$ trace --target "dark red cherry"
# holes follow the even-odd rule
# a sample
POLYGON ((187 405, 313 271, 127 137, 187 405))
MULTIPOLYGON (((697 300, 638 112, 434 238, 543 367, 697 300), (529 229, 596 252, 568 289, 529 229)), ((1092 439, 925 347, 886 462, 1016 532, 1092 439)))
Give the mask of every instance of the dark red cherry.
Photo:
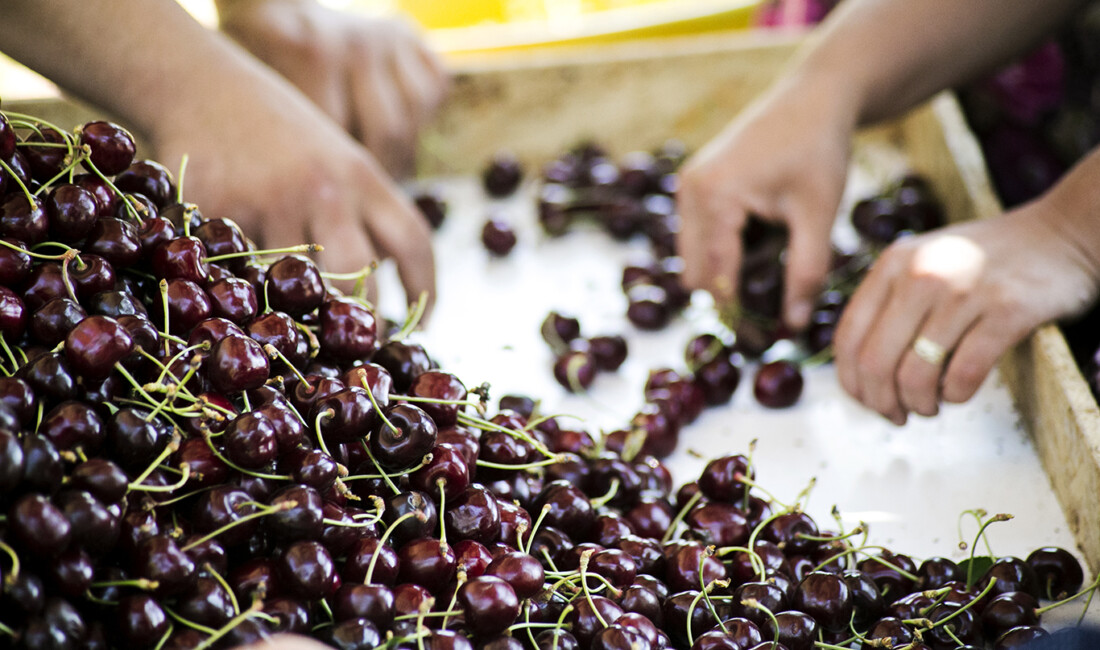
POLYGON ((1005 592, 988 601, 982 608, 979 621, 986 638, 995 639, 1014 627, 1025 625, 1035 626, 1039 624, 1038 601, 1025 592, 1005 592))
POLYGON ((120 191, 135 194, 140 194, 148 198, 159 207, 164 207, 174 200, 176 191, 171 173, 166 167, 153 160, 139 160, 133 162, 127 169, 119 173, 113 180, 114 184, 120 191))
POLYGON ((86 190, 78 186, 70 184, 63 184, 53 188, 44 204, 49 224, 49 231, 52 238, 65 242, 75 242, 84 238, 91 230, 97 218, 98 205, 94 196, 86 190))
POLYGON ((627 357, 628 349, 626 341, 622 336, 616 335, 591 337, 588 341, 589 352, 598 369, 603 371, 614 372, 620 367, 627 357))
POLYGON ((322 305, 325 293, 324 283, 316 264, 310 259, 300 255, 287 255, 274 263, 267 269, 267 298, 272 309, 283 311, 292 316, 298 316, 308 313, 322 305))
POLYGON ((579 322, 576 318, 551 311, 543 321, 540 329, 542 337, 557 354, 569 349, 569 344, 580 337, 581 331, 579 322))
POLYGON ((391 471, 396 471, 408 468, 415 464, 435 446, 437 434, 436 425, 426 412, 415 406, 408 404, 396 404, 383 410, 384 420, 378 423, 371 432, 370 447, 373 454, 382 467, 391 471))
POLYGON ((172 596, 180 594, 194 585, 196 577, 196 566, 192 559, 179 548, 174 539, 167 535, 162 534, 149 537, 139 544, 133 562, 134 574, 157 583, 156 594, 160 596, 172 596))
MULTIPOLYGON (((221 218, 215 218, 204 221, 192 234, 204 245, 207 255, 213 257, 245 252, 249 250, 249 243, 238 225, 232 220, 221 218)), ((232 269, 239 269, 238 261, 246 260, 245 256, 240 258, 232 258, 226 262, 232 269)))
POLYGON ((81 299, 85 299, 105 291, 109 291, 115 288, 117 279, 113 267, 106 259, 92 254, 84 254, 70 264, 69 275, 77 294, 81 299))
POLYGON ((136 151, 136 146, 132 135, 124 128, 114 123, 103 121, 92 121, 82 127, 79 138, 80 146, 90 148, 90 162, 104 175, 113 176, 126 170, 132 164, 136 151))
POLYGON ((993 646, 994 650, 1005 650, 1019 648, 1028 648, 1033 646, 1035 642, 1050 636, 1050 633, 1041 627, 1035 626, 1023 625, 1009 630, 997 638, 993 646))
POLYGON ((347 553, 341 576, 345 583, 363 583, 366 577, 373 558, 377 555, 371 579, 371 584, 393 585, 396 579, 399 567, 399 561, 396 553, 391 546, 381 544, 377 538, 362 538, 347 553))
POLYGON ((285 506, 293 502, 294 506, 263 518, 264 529, 275 539, 284 541, 315 540, 320 537, 323 527, 323 504, 321 494, 312 487, 304 485, 290 485, 279 489, 268 501, 269 506, 285 506))
POLYGON ((235 393, 260 387, 266 382, 270 374, 270 367, 268 358, 258 342, 246 336, 226 336, 213 347, 209 358, 204 365, 207 376, 214 388, 223 393, 235 393))
POLYGON ((111 217, 101 217, 94 224, 86 238, 83 250, 100 256, 108 260, 116 270, 126 268, 136 263, 141 258, 142 250, 137 230, 132 223, 111 217))
POLYGON ((493 157, 481 175, 484 188, 490 196, 498 198, 510 195, 516 190, 523 176, 523 170, 520 162, 514 155, 508 152, 498 152, 493 157))
POLYGON ((459 589, 457 600, 463 610, 466 624, 471 631, 480 636, 491 636, 502 632, 515 622, 520 610, 519 601, 514 590, 506 581, 493 576, 482 576, 465 582, 459 589))
POLYGON ((638 283, 631 286, 627 291, 628 306, 627 311, 627 318, 638 328, 644 330, 658 330, 664 328, 672 318, 672 309, 669 302, 669 296, 665 289, 652 284, 638 283))
POLYGON ((381 346, 372 356, 371 361, 385 368, 392 377, 395 392, 403 393, 407 391, 413 380, 422 373, 432 369, 432 363, 423 347, 416 343, 405 341, 389 341, 381 346))
POLYGON ((484 247, 495 256, 502 257, 508 255, 517 243, 517 236, 512 226, 507 220, 497 217, 491 217, 484 223, 481 233, 481 240, 484 247))
POLYGON ((39 428, 39 433, 44 436, 60 449, 70 450, 78 448, 88 454, 95 454, 103 444, 105 433, 105 428, 102 420, 92 407, 79 401, 70 400, 60 403, 46 414, 39 428))
POLYGON ((205 288, 210 301, 212 316, 226 319, 238 325, 243 325, 253 319, 258 311, 258 302, 255 292, 249 283, 236 277, 219 279, 205 288))
POLYGON ((333 598, 333 613, 336 621, 341 621, 353 618, 365 618, 381 629, 388 629, 392 624, 395 613, 394 606, 394 594, 390 588, 380 584, 357 584, 348 582, 342 585, 333 598))
POLYGON ((198 577, 193 585, 178 601, 178 614, 190 621, 204 626, 218 628, 228 622, 236 614, 228 591, 216 579, 208 577, 198 577))
POLYGON ((996 582, 989 593, 993 596, 1012 591, 1024 591, 1037 599, 1041 594, 1039 582, 1035 572, 1025 561, 1015 557, 1007 556, 996 559, 974 587, 980 591, 992 582, 992 578, 996 577, 996 582))
POLYGON ((7 159, 11 157, 16 151, 17 137, 13 126, 5 115, 0 115, 0 158, 7 159))
POLYGON ((428 189, 416 193, 413 197, 413 201, 421 213, 428 222, 432 229, 437 229, 441 227, 446 215, 448 206, 446 202, 438 192, 432 189, 428 189))
POLYGON ((595 378, 597 367, 594 359, 590 352, 582 350, 569 350, 556 359, 553 368, 553 374, 558 383, 567 390, 574 393, 585 392, 591 385, 595 378))
POLYGON ((410 487, 428 494, 438 494, 441 490, 447 500, 457 498, 470 483, 470 471, 467 462, 460 452, 451 447, 439 444, 431 450, 432 460, 409 476, 410 487))
POLYGON ((73 399, 77 397, 77 376, 63 356, 59 353, 49 353, 36 356, 20 369, 20 377, 34 390, 40 401, 73 399))
MULTIPOLYGON (((7 340, 17 340, 24 332, 28 318, 26 306, 17 293, 5 286, 0 286, 0 334, 7 340)), ((65 328, 72 326, 73 320, 83 312, 78 306, 63 298, 53 298, 48 305, 56 301, 64 300, 65 302, 55 306, 56 309, 49 310, 39 318, 31 317, 32 331, 35 329, 34 325, 38 323, 42 334, 48 338, 54 338, 59 335, 63 336, 65 328)), ((46 345, 51 345, 45 341, 39 341, 46 345)), ((36 314, 46 308, 43 306, 36 314)))
POLYGON ((803 386, 803 378, 799 366, 793 362, 781 360, 763 364, 758 370, 754 380, 754 395, 760 404, 769 408, 784 408, 794 405, 800 398, 803 386))
POLYGON ((276 561, 280 578, 292 594, 307 600, 314 600, 332 595, 337 589, 335 564, 327 549, 316 541, 298 541, 288 546, 276 561))
POLYGON ((493 494, 480 485, 471 485, 452 501, 447 503, 447 509, 444 513, 444 521, 449 537, 456 540, 471 539, 485 545, 491 544, 499 538, 501 527, 501 517, 497 501, 493 494))
MULTIPOLYGON (((195 326, 202 321, 210 317, 211 313, 210 301, 205 292, 198 284, 189 280, 178 278, 168 280, 166 293, 167 311, 167 318, 170 331, 178 335, 185 335, 195 326)), ((164 318, 163 301, 159 299, 154 303, 160 317, 164 318)))
POLYGON ((22 544, 24 549, 30 552, 47 558, 59 555, 69 544, 71 537, 71 527, 63 512, 59 509, 46 497, 40 494, 28 494, 17 500, 8 513, 8 524, 15 536, 22 544))
POLYGON ((0 235, 20 240, 32 246, 45 240, 48 233, 49 221, 43 202, 37 198, 29 199, 21 191, 9 195, 0 205, 0 235))
MULTIPOLYGON (((286 361, 298 368, 304 367, 307 361, 310 350, 307 339, 298 328, 296 323, 286 312, 272 311, 259 316, 250 322, 247 327, 248 335, 264 346, 270 345, 275 348, 286 361)), ((281 360, 273 363, 273 370, 285 368, 285 363, 281 360)))
POLYGON ((398 581, 418 584, 434 594, 439 594, 455 577, 457 566, 457 558, 453 549, 448 545, 431 536, 412 540, 402 545, 398 551, 399 567, 398 581))
POLYGON ((115 622, 113 628, 124 646, 134 648, 152 648, 164 637, 170 626, 170 620, 164 610, 152 595, 141 593, 123 596, 114 608, 115 622))
POLYGON ((502 553, 494 559, 485 570, 485 574, 498 577, 511 584, 519 600, 525 600, 536 595, 542 590, 545 576, 543 567, 533 556, 515 551, 502 553))
POLYGON ((707 498, 721 502, 738 504, 743 498, 747 487, 740 479, 753 480, 754 473, 750 471, 748 458, 743 455, 738 454, 723 457, 710 461, 703 470, 698 482, 699 488, 707 498))
POLYGON ((194 236, 174 238, 157 246, 152 254, 151 261, 152 269, 157 278, 169 280, 177 278, 188 280, 197 284, 204 284, 209 273, 209 269, 206 262, 207 251, 201 241, 194 236))
POLYGON ((359 359, 364 358, 373 353, 377 338, 377 327, 375 315, 368 305, 350 298, 335 298, 324 301, 319 311, 321 329, 318 337, 323 352, 335 359, 359 359))
POLYGON ((265 416, 253 411, 238 415, 228 425, 222 437, 225 447, 224 453, 229 460, 238 465, 247 469, 258 469, 276 459, 278 454, 278 440, 273 423, 265 416))
POLYGON ((199 495, 193 508, 191 522, 195 531, 201 533, 209 533, 219 529, 226 528, 214 538, 224 547, 229 548, 243 544, 253 535, 260 523, 257 519, 241 520, 255 511, 254 499, 246 492, 231 485, 219 485, 199 495))
POLYGON ((793 603, 794 608, 813 617, 821 627, 830 631, 837 632, 847 629, 851 620, 853 608, 851 594, 846 581, 836 574, 822 571, 814 571, 806 575, 798 585, 793 603))
MULTIPOLYGON (((413 380, 406 394, 412 397, 417 397, 456 402, 460 402, 466 399, 467 391, 462 382, 454 374, 438 371, 428 371, 421 374, 413 380)), ((440 429, 455 425, 460 408, 460 404, 424 402, 416 404, 428 414, 440 429)))
POLYGON ((1040 598, 1053 600, 1063 598, 1072 594, 1079 590, 1083 581, 1083 574, 1080 563, 1071 553, 1063 548, 1049 546, 1037 549, 1028 555, 1026 562, 1035 573, 1038 582, 1040 598))
POLYGON ((106 377, 116 364, 128 356, 133 350, 133 340, 127 329, 116 320, 106 316, 94 315, 81 320, 68 334, 65 341, 66 358, 72 369, 82 376, 91 379, 101 379, 106 377))
POLYGON ((13 238, 1 238, 3 243, 0 243, 0 284, 10 287, 21 286, 31 273, 32 266, 30 257, 25 251, 25 244, 13 238))

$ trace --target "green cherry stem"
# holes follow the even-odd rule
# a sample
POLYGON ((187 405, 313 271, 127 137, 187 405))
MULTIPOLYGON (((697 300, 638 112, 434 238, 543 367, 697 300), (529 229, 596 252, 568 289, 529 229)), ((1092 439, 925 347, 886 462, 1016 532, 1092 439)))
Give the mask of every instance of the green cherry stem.
POLYGON ((0 538, 0 550, 10 557, 12 562, 12 567, 4 578, 4 583, 7 587, 13 585, 18 578, 20 570, 20 562, 15 550, 0 538))
POLYGON ((205 542, 215 538, 220 534, 232 528, 245 522, 292 509, 298 506, 298 502, 293 500, 289 500, 278 504, 268 506, 260 504, 256 504, 256 511, 243 516, 220 527, 192 541, 179 550, 186 552, 205 542))

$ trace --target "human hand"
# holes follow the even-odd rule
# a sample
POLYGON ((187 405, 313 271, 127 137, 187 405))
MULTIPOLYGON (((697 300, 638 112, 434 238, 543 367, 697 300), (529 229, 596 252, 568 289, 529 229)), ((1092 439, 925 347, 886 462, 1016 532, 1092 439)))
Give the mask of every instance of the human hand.
POLYGON ((439 59, 425 46, 409 23, 397 18, 372 18, 325 7, 312 0, 217 0, 221 29, 292 83, 354 137, 364 143, 392 175, 400 177, 412 173, 418 131, 428 121, 445 94, 449 79, 439 59))
POLYGON ((794 82, 753 104, 685 164, 677 197, 683 221, 679 242, 685 262, 684 280, 689 287, 708 289, 721 306, 735 301, 743 256, 741 234, 749 214, 788 226, 789 244, 785 274, 783 316, 786 323, 798 331, 808 325, 812 304, 830 266, 830 235, 846 177, 855 112, 831 99, 841 93, 829 92, 814 101, 815 93, 798 90, 794 82))
POLYGON ((842 385, 853 397, 900 426, 911 412, 927 416, 936 415, 940 402, 961 403, 972 397, 1001 355, 1042 323, 1082 312, 1098 296, 1097 252, 1090 252, 1065 224, 1059 208, 1049 198, 1023 207, 998 218, 961 224, 897 241, 883 252, 845 309, 834 339, 837 372, 842 385), (922 355, 914 350, 915 341, 922 339, 933 342, 922 355), (940 345, 945 358, 937 360, 940 345))
MULTIPOLYGON (((429 227, 408 198, 391 182, 378 162, 367 151, 305 98, 281 84, 259 83, 245 91, 213 89, 188 117, 159 121, 150 136, 158 159, 170 165, 186 154, 189 160, 183 187, 184 199, 196 203, 206 216, 231 217, 263 248, 278 248, 316 242, 325 248, 316 258, 324 271, 352 273, 381 258, 393 257, 410 303, 416 301, 423 291, 434 298, 435 275, 429 227)), ((376 299, 373 281, 368 281, 369 298, 376 299)))
POLYGON ((237 646, 235 650, 329 650, 329 646, 311 638, 295 634, 276 634, 270 638, 243 646, 237 646))

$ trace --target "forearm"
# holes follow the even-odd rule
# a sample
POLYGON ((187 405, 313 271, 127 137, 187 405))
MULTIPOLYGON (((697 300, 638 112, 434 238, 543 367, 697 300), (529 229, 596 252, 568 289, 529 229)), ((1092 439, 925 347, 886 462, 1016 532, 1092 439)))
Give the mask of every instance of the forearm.
POLYGON ((228 40, 196 23, 174 0, 143 0, 140 4, 107 0, 0 0, 0 50, 54 81, 70 93, 113 112, 144 135, 154 137, 160 124, 202 123, 238 106, 246 105, 256 94, 272 94, 288 102, 306 104, 281 78, 228 40))
POLYGON ((939 91, 971 80, 1020 54, 1040 42, 1082 4, 1082 0, 910 0, 846 0, 810 38, 800 55, 792 76, 800 84, 848 95, 858 124, 866 124, 900 114, 939 91))

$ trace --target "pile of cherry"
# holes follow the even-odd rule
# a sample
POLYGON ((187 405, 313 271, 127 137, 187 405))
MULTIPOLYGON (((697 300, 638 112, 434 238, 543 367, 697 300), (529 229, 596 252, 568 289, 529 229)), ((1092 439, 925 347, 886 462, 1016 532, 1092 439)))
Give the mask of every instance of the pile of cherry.
MULTIPOLYGON (((407 338, 416 318, 396 332, 383 327, 369 302, 334 290, 302 251, 257 251, 231 220, 207 217, 182 199, 170 173, 156 162, 136 160, 133 138, 118 125, 92 121, 72 133, 19 114, 0 115, 0 648, 223 648, 286 632, 309 635, 337 648, 658 650, 663 648, 804 650, 812 647, 1009 648, 1042 634, 1037 601, 1071 594, 1084 581, 1078 561, 1061 548, 961 565, 945 558, 916 561, 867 543, 864 529, 823 531, 799 506, 761 498, 750 459, 737 454, 711 461, 698 480, 676 490, 658 455, 669 453, 676 440, 653 432, 688 423, 711 398, 704 374, 655 373, 650 379, 651 405, 623 435, 602 440, 539 414, 527 396, 504 396, 490 409, 487 385, 468 389, 458 377, 436 367, 425 348, 407 338)), ((697 352, 725 350, 704 336, 697 352)))

